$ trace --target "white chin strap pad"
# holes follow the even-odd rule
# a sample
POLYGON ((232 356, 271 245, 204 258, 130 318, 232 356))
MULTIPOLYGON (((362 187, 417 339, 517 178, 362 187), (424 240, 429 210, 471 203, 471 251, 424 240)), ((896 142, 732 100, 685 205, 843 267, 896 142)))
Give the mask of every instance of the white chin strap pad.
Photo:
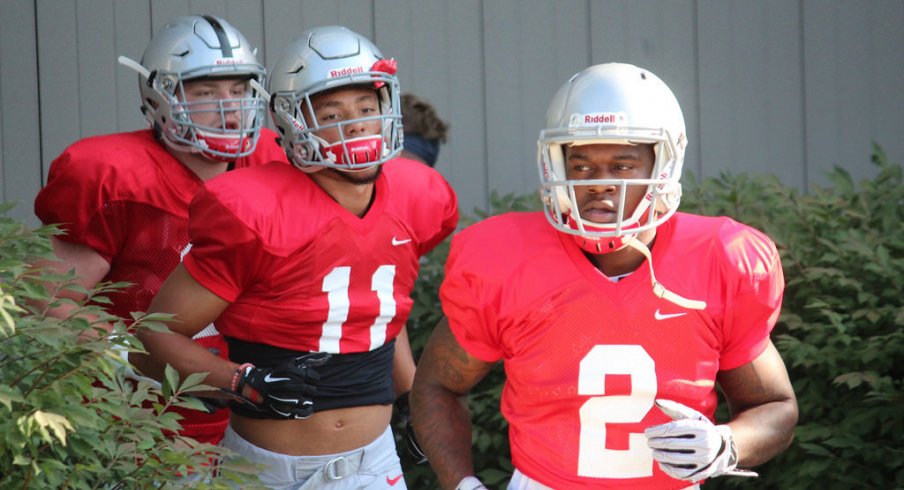
POLYGON ((625 244, 639 251, 644 255, 649 266, 650 274, 654 295, 658 297, 682 307, 693 310, 702 310, 706 308, 706 302, 697 300, 690 300, 668 290, 660 283, 655 278, 651 255, 649 249, 642 243, 633 236, 625 236, 625 244))

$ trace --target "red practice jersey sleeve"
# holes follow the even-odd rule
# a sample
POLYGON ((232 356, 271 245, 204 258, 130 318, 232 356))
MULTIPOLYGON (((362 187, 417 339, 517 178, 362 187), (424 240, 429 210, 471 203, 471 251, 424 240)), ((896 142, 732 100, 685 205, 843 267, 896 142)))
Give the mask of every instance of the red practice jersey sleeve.
POLYGON ((712 418, 716 405, 715 379, 718 372, 751 362, 764 351, 779 312, 784 284, 779 258, 773 243, 764 234, 727 218, 709 218, 680 213, 658 228, 652 256, 657 279, 680 296, 707 302, 706 310, 688 310, 653 295, 647 264, 616 283, 607 279, 590 263, 572 238, 553 229, 541 213, 509 213, 474 225, 454 237, 440 294, 444 310, 456 339, 471 355, 488 362, 503 360, 507 377, 500 407, 509 424, 513 465, 530 477, 553 488, 585 488, 680 489, 688 483, 669 478, 655 464, 642 432, 646 427, 671 420, 653 406, 655 398, 667 398, 689 406, 712 418))
POLYGON ((457 224, 458 213, 454 191, 436 171, 414 161, 398 159, 384 164, 382 175, 376 179, 374 201, 363 219, 353 215, 326 194, 308 175, 290 166, 274 164, 229 173, 209 183, 191 205, 191 250, 184 261, 188 271, 200 284, 231 303, 216 325, 228 337, 295 350, 340 353, 367 352, 383 345, 397 335, 407 319, 412 303, 410 293, 417 277, 420 257, 450 234, 457 224))

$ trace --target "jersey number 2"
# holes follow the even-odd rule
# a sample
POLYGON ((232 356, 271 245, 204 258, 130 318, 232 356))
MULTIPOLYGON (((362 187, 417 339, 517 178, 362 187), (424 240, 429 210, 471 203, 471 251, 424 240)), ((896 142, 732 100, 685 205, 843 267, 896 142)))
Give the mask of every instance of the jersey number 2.
POLYGON ((652 451, 647 445, 643 433, 630 433, 627 449, 607 449, 606 444, 606 424, 640 422, 653 407, 657 389, 657 381, 654 361, 640 345, 597 345, 580 361, 578 395, 595 395, 583 404, 580 410, 580 441, 578 463, 578 476, 599 478, 635 478, 651 476, 653 471, 652 451), (605 389, 605 374, 630 375, 631 390, 629 395, 607 395, 605 389))
MULTIPOLYGON (((322 292, 326 292, 329 306, 328 318, 324 324, 319 344, 319 352, 339 353, 342 334, 342 326, 347 321, 350 307, 349 291, 351 268, 347 266, 340 266, 335 268, 323 278, 322 292)), ((393 296, 394 280, 396 269, 396 265, 380 265, 374 273, 371 279, 371 290, 377 294, 380 306, 379 314, 370 328, 370 351, 385 343, 387 327, 396 315, 396 304, 393 296)))

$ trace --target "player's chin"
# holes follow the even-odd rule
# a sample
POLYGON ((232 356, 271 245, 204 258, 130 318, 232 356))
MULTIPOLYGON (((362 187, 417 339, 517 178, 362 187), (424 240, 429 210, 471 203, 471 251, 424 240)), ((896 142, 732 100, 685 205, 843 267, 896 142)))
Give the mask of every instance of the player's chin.
POLYGON ((369 184, 375 181, 379 176, 382 170, 382 165, 375 165, 375 166, 359 171, 346 171, 335 169, 331 169, 341 178, 346 181, 353 184, 360 185, 369 184))

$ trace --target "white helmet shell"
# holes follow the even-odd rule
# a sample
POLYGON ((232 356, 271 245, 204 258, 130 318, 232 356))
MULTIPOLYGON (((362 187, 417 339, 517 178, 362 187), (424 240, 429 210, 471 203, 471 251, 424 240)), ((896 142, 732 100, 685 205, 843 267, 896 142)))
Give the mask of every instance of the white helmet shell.
POLYGON ((325 167, 346 170, 360 170, 384 163, 398 155, 402 146, 402 122, 395 60, 385 58, 374 44, 363 36, 342 26, 324 26, 307 31, 285 48, 270 73, 269 86, 271 116, 280 135, 280 141, 292 163, 305 171, 325 167), (347 86, 372 86, 378 94, 380 106, 379 115, 326 125, 319 125, 313 113, 312 98, 321 92, 347 86), (366 142, 345 139, 344 127, 350 124, 378 119, 381 123, 381 135, 368 138, 366 142), (336 126, 341 138, 339 142, 327 142, 314 133, 336 126), (312 121, 312 127, 307 125, 304 111, 309 111, 307 120, 312 121))

